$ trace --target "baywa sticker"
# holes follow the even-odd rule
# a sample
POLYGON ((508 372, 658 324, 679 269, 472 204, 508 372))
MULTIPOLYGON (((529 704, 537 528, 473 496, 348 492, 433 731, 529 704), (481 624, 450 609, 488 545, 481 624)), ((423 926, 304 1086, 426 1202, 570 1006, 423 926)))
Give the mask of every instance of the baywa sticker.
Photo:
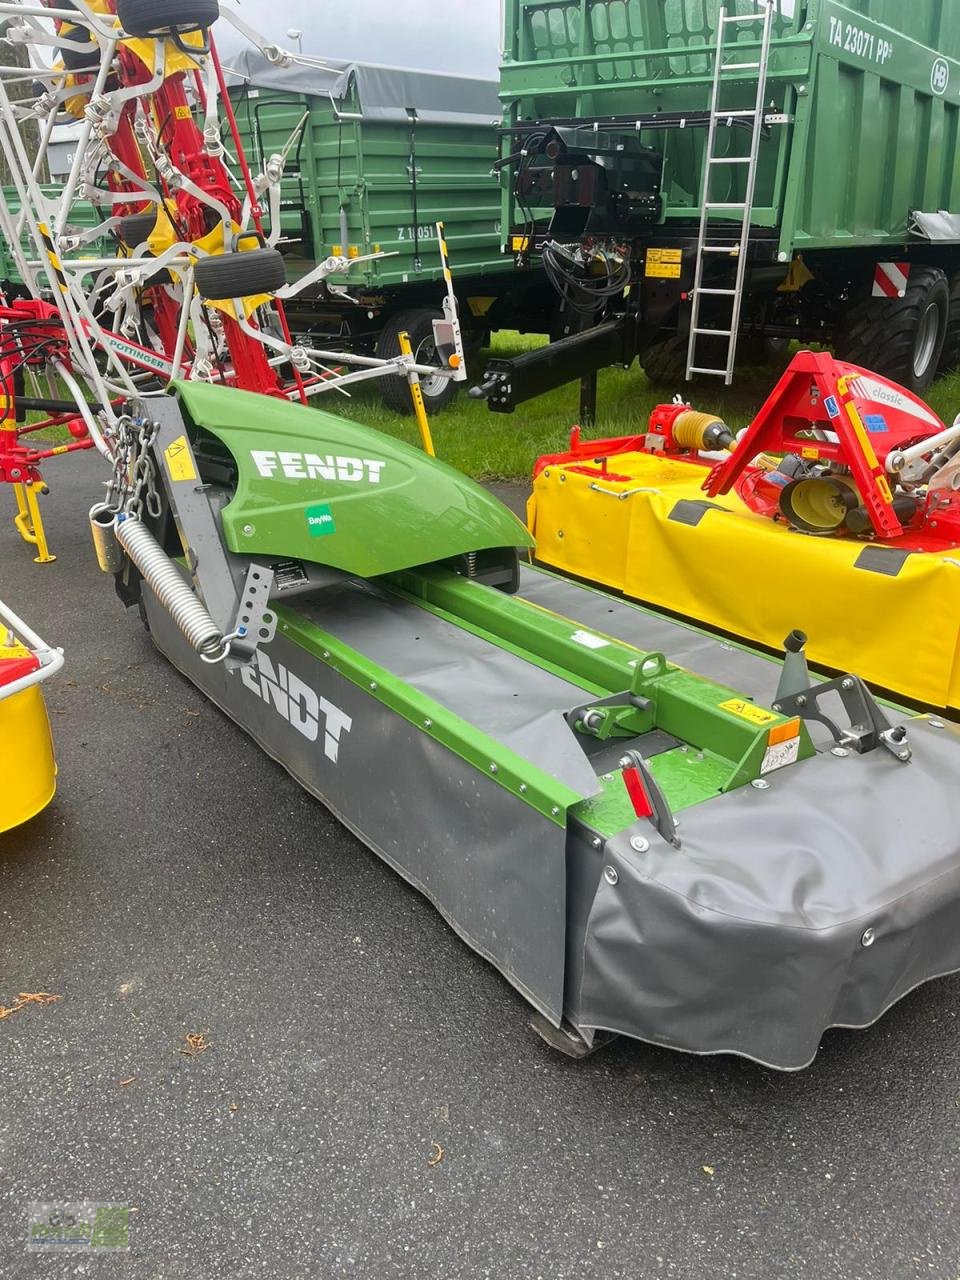
POLYGON ((320 537, 335 533, 336 526, 329 504, 318 504, 304 509, 309 533, 311 537, 320 537))
POLYGON ((313 479, 337 480, 348 482, 360 482, 365 480, 371 484, 380 484, 382 470, 386 464, 383 460, 337 455, 323 455, 289 451, 251 450, 251 456, 260 475, 266 478, 283 477, 296 480, 313 479))

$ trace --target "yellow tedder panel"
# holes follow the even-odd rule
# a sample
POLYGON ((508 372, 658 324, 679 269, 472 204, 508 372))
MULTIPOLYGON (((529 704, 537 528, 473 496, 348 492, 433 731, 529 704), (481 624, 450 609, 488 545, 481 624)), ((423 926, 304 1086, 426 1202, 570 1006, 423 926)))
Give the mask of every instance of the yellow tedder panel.
POLYGON ((808 633, 807 653, 813 663, 857 674, 874 685, 937 707, 960 708, 960 550, 911 553, 889 544, 835 537, 811 537, 749 511, 735 493, 709 500, 700 488, 708 470, 699 464, 637 452, 609 457, 610 474, 583 474, 582 463, 549 465, 535 478, 527 520, 543 563, 777 650, 794 627, 808 633))
MULTIPOLYGON (((40 684, 36 684, 0 701, 0 770, 3 774, 0 789, 0 833, 27 821, 41 811, 52 799, 56 784, 56 766, 49 722, 40 684)), ((6 646, 0 640, 0 658, 15 659, 28 656, 30 651, 16 644, 6 646)))

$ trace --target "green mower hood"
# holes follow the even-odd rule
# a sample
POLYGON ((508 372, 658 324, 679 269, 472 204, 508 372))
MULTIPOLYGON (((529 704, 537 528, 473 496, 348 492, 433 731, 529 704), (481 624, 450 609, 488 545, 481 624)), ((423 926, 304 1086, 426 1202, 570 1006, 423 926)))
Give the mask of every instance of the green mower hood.
POLYGON ((177 381, 174 386, 192 438, 201 430, 219 439, 238 467, 236 493, 221 514, 225 545, 236 553, 278 556, 320 563, 353 575, 373 577, 475 551, 534 545, 522 523, 486 490, 447 465, 381 433, 326 412, 274 398, 205 383, 177 381))

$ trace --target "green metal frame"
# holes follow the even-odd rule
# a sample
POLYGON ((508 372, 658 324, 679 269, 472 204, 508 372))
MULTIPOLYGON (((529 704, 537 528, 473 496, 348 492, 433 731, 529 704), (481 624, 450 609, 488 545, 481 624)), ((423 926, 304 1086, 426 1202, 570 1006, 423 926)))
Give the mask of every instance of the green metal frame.
MULTIPOLYGON (((761 725, 723 705, 744 700, 739 693, 668 662, 662 654, 641 651, 612 637, 586 631, 576 623, 516 596, 495 591, 446 570, 434 569, 399 573, 386 580, 391 590, 455 626, 461 627, 584 689, 586 706, 592 699, 624 694, 638 698, 640 707, 626 700, 617 713, 610 713, 598 737, 630 737, 658 729, 676 738, 694 754, 683 764, 682 795, 674 794, 680 773, 664 778, 667 800, 684 805, 743 785, 760 776, 769 734, 791 720, 763 707, 761 725)), ((799 724, 799 760, 815 753, 805 725, 799 724)), ((672 767, 662 763, 655 768, 665 772, 672 767)))

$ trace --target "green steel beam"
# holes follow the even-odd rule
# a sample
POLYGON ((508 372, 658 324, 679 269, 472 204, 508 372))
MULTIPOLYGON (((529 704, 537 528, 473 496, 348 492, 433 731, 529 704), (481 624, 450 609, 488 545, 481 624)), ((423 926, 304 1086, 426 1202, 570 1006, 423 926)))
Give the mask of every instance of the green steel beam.
POLYGON ((288 607, 278 607, 279 631, 307 652, 473 767, 555 824, 565 827, 567 810, 581 799, 577 793, 394 674, 288 607))

